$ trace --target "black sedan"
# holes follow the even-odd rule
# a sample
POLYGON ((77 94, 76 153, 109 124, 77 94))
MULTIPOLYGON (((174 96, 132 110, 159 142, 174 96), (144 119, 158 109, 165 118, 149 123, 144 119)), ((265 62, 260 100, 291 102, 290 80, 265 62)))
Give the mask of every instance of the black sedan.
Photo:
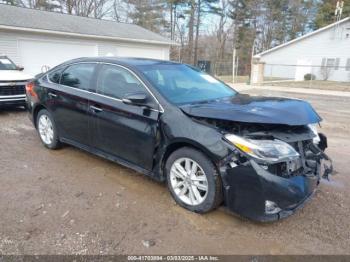
POLYGON ((213 77, 187 65, 166 61, 130 58, 83 58, 69 61, 54 68, 26 86, 28 111, 43 143, 48 149, 57 149, 62 143, 69 144, 129 167, 160 181, 166 181, 171 194, 178 204, 194 212, 203 213, 214 209, 223 203, 230 210, 254 220, 271 221, 290 215, 310 197, 319 183, 321 176, 328 177, 332 170, 331 161, 323 150, 328 146, 325 135, 318 134, 316 125, 322 120, 309 103, 294 99, 263 97, 254 97, 239 93, 213 77))

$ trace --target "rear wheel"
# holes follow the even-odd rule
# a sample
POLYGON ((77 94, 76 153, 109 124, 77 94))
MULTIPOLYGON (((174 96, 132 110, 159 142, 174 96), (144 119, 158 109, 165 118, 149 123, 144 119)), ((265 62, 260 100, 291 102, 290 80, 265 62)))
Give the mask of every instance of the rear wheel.
POLYGON ((168 187, 173 197, 178 204, 187 209, 194 212, 203 213, 208 212, 218 207, 222 201, 222 186, 220 177, 215 167, 210 160, 202 153, 194 149, 186 147, 187 148, 181 148, 170 155, 166 163, 166 170, 168 187))
POLYGON ((49 148, 50 149, 55 149, 59 148, 60 144, 58 137, 57 130, 52 116, 45 108, 38 113, 37 118, 37 128, 39 135, 40 138, 45 147, 49 148))

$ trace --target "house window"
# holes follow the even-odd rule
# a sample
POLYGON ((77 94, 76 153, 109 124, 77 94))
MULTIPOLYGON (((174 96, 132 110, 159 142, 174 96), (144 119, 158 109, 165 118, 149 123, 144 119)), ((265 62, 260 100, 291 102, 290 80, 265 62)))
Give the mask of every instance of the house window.
POLYGON ((350 71, 350 58, 347 59, 346 67, 346 71, 350 71))
POLYGON ((323 68, 326 67, 331 69, 338 70, 339 68, 340 62, 340 58, 324 58, 322 59, 322 63, 321 67, 323 68))
POLYGON ((336 58, 335 63, 335 70, 339 70, 340 58, 336 58))
POLYGON ((326 62, 326 66, 329 68, 333 68, 335 65, 336 60, 332 58, 328 58, 326 62))

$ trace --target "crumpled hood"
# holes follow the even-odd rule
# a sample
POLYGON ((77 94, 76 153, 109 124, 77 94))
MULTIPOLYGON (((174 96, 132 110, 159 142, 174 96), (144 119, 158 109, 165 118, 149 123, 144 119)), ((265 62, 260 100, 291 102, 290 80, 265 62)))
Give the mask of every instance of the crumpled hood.
POLYGON ((22 81, 29 80, 33 78, 33 76, 29 75, 26 74, 20 71, 16 70, 0 70, 0 81, 22 81))
POLYGON ((231 98, 187 105, 180 106, 181 109, 187 114, 191 116, 231 121, 251 123, 276 124, 291 125, 289 126, 305 125, 315 123, 322 121, 321 117, 318 115, 309 103, 301 100, 284 98, 252 96, 244 94, 238 94, 231 98))

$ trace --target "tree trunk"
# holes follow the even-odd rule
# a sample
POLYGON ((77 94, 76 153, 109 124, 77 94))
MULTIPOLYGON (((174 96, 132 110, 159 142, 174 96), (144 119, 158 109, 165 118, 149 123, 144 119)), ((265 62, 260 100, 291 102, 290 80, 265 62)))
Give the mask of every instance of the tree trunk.
POLYGON ((172 3, 170 3, 170 21, 171 33, 170 31, 171 35, 171 40, 174 40, 174 32, 173 28, 174 20, 174 4, 172 3))
POLYGON ((194 25, 195 7, 195 0, 191 0, 190 7, 190 16, 189 21, 188 42, 187 59, 188 63, 190 63, 194 60, 192 60, 193 56, 193 49, 194 25))
POLYGON ((197 65, 198 55, 198 49, 199 33, 201 13, 201 0, 198 0, 197 5, 197 15, 196 32, 195 44, 194 53, 194 57, 193 64, 196 65, 197 65))

